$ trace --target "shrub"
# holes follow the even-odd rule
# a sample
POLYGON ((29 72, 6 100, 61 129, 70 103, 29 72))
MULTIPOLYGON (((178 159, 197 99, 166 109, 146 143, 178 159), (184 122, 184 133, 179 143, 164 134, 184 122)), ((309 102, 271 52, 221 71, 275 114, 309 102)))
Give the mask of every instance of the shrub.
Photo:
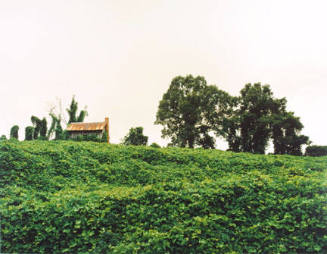
POLYGON ((159 146, 157 143, 153 143, 149 146, 155 148, 160 148, 160 144, 159 146))
POLYGON ((308 156, 327 156, 327 146, 319 146, 316 145, 312 146, 308 146, 306 149, 305 155, 308 156))

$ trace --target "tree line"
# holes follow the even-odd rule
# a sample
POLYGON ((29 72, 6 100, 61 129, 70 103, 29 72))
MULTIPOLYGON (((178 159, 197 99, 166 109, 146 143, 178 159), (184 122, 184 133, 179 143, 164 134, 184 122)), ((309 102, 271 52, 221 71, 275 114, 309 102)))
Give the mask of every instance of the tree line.
POLYGON ((215 141, 217 137, 222 138, 228 142, 228 150, 236 152, 246 152, 264 154, 270 141, 272 141, 275 154, 281 154, 302 155, 301 146, 310 144, 309 137, 299 134, 304 127, 299 118, 294 113, 287 110, 287 102, 286 98, 275 98, 269 85, 261 85, 260 83, 248 84, 241 90, 239 96, 233 96, 213 85, 208 85, 204 77, 189 75, 185 77, 179 76, 174 78, 159 104, 155 124, 163 125, 162 137, 170 139, 170 146, 184 147, 195 148, 193 147, 215 148, 215 141))

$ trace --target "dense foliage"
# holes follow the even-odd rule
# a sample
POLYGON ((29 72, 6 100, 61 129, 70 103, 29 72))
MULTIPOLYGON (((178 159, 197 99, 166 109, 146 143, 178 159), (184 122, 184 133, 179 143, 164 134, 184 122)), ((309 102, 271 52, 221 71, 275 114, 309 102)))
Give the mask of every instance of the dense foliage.
POLYGON ((199 76, 195 77, 189 75, 185 77, 179 76, 173 79, 168 90, 163 96, 159 104, 155 123, 163 126, 162 136, 171 138, 171 146, 187 147, 192 148, 198 146, 205 148, 214 148, 215 143, 215 139, 211 132, 215 132, 220 135, 221 124, 232 99, 227 93, 220 90, 215 86, 208 85, 204 77, 199 76))
POLYGON ((75 97, 73 97, 69 108, 67 109, 66 109, 69 116, 69 118, 68 123, 79 122, 83 122, 88 113, 87 112, 85 109, 80 111, 80 112, 77 116, 78 110, 78 103, 75 99, 75 97))
POLYGON ((25 140, 33 140, 34 136, 34 127, 32 126, 27 126, 25 129, 25 140))
POLYGON ((258 155, 198 149, 160 148, 110 145, 91 142, 53 141, 30 141, 26 142, 2 141, 0 145, 0 172, 1 252, 10 253, 327 253, 327 182, 327 157, 303 157, 284 155, 258 155))
POLYGON ((154 143, 151 144, 150 147, 156 148, 160 148, 162 147, 158 144, 154 142, 154 143))
POLYGON ((103 134, 99 136, 99 135, 94 133, 79 135, 71 137, 69 137, 67 133, 65 133, 66 137, 65 139, 67 140, 80 141, 85 141, 102 142, 107 143, 108 132, 104 132, 103 134))
POLYGON ((313 146, 308 146, 306 149, 306 153, 304 153, 308 156, 327 156, 327 146, 323 146, 311 145, 313 146))
POLYGON ((10 130, 10 139, 18 139, 18 135, 19 127, 18 125, 14 125, 10 130))
POLYGON ((53 133, 55 134, 54 137, 55 140, 61 140, 65 138, 61 124, 61 115, 57 115, 52 112, 49 114, 51 118, 51 124, 47 134, 48 139, 50 139, 52 137, 53 133))
POLYGON ((35 116, 31 116, 31 122, 33 123, 34 129, 33 135, 33 139, 37 139, 46 140, 47 138, 47 122, 46 118, 41 119, 35 116))
POLYGON ((123 140, 122 144, 127 145, 147 145, 148 140, 148 136, 145 136, 143 133, 143 127, 137 127, 133 128, 130 128, 130 129, 128 133, 123 139, 123 140))
POLYGON ((204 77, 189 75, 185 77, 178 76, 173 79, 167 91, 163 96, 159 104, 155 123, 163 126, 162 133, 162 137, 170 138, 172 146, 185 147, 192 147, 215 148, 215 137, 222 137, 227 141, 230 151, 238 152, 265 153, 268 144, 271 139, 274 146, 274 150, 275 154, 281 154, 302 155, 301 146, 305 144, 309 144, 309 139, 306 135, 301 135, 300 132, 303 128, 300 118, 295 116, 293 112, 286 111, 286 98, 279 99, 275 98, 269 85, 261 85, 260 83, 250 84, 246 84, 240 92, 239 96, 234 97, 212 85, 208 85, 204 77))
POLYGON ((299 117, 296 117, 293 112, 286 111, 286 98, 278 99, 274 97, 269 85, 261 85, 259 82, 254 84, 246 84, 244 88, 240 91, 240 95, 237 99, 236 106, 232 113, 232 117, 226 118, 227 131, 226 129, 227 140, 229 144, 229 150, 264 154, 270 139, 274 146, 274 154, 281 154, 302 155, 301 146, 309 143, 309 137, 299 134, 303 127, 299 117))

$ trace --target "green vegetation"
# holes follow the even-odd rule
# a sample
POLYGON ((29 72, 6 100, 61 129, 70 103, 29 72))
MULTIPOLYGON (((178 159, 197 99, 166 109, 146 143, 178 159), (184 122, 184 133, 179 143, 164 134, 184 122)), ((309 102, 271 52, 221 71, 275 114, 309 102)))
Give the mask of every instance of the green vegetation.
POLYGON ((306 153, 304 153, 308 156, 327 156, 327 146, 323 146, 311 145, 313 146, 308 146, 306 149, 306 153))
POLYGON ((221 130, 223 121, 234 99, 223 91, 212 85, 207 85, 205 78, 200 76, 196 77, 189 75, 185 77, 178 76, 173 79, 168 90, 163 96, 157 111, 155 124, 159 124, 163 126, 162 137, 171 138, 170 146, 186 147, 193 148, 197 146, 205 148, 214 148, 215 140, 211 132, 215 132, 218 136, 222 135, 221 130))
POLYGON ((33 140, 34 136, 34 127, 32 126, 27 126, 25 129, 25 140, 33 140))
MULTIPOLYGON (((103 132, 105 133, 100 137, 96 134, 86 134, 80 135, 73 137, 69 138, 69 139, 70 140, 75 141, 87 141, 100 142, 107 143, 107 134, 108 136, 107 132, 103 132)), ((68 139, 66 137, 67 141, 68 139)))
POLYGON ((226 134, 232 138, 233 143, 229 142, 229 149, 233 151, 239 151, 264 154, 270 138, 273 143, 275 154, 279 154, 302 155, 301 146, 309 143, 309 137, 299 134, 303 127, 299 117, 294 116, 294 113, 286 110, 287 98, 278 99, 274 97, 269 85, 262 86, 259 82, 254 84, 246 84, 244 88, 240 91, 240 95, 237 99, 237 108, 233 110, 233 117, 227 120, 228 126, 232 126, 232 133, 229 129, 226 134))
POLYGON ((185 77, 178 76, 173 79, 167 91, 163 96, 159 104, 155 124, 159 124, 163 126, 162 137, 171 139, 170 146, 184 147, 195 148, 193 147, 211 148, 215 148, 215 137, 221 137, 225 139, 229 146, 229 151, 240 152, 247 152, 264 154, 270 139, 274 146, 274 154, 281 154, 302 155, 301 146, 309 143, 309 137, 299 134, 304 127, 300 121, 300 118, 295 116, 293 112, 288 112, 286 109, 287 98, 278 99, 274 97, 269 85, 261 85, 260 83, 248 84, 240 91, 240 95, 235 97, 220 89, 213 85, 208 85, 204 77, 189 75, 185 77))
POLYGON ((17 125, 15 125, 11 128, 10 133, 10 139, 17 139, 18 141, 18 136, 19 126, 17 125))
POLYGON ((151 144, 150 147, 157 148, 161 148, 160 145, 154 142, 154 143, 151 144))
POLYGON ((31 116, 31 121, 33 124, 34 129, 33 134, 33 139, 37 139, 46 140, 48 139, 46 133, 47 135, 47 122, 46 118, 41 119, 35 116, 31 116))
POLYGON ((143 127, 137 127, 133 128, 130 128, 129 132, 124 138, 122 144, 127 145, 147 145, 148 140, 148 136, 145 136, 143 133, 143 127))
MULTIPOLYGON (((27 126, 25 129, 25 140, 49 140, 53 138, 56 140, 60 140, 69 139, 68 135, 65 132, 62 127, 62 119, 64 119, 63 113, 55 114, 55 106, 50 110, 49 115, 51 118, 51 124, 49 128, 48 127, 47 120, 44 116, 43 119, 37 117, 33 115, 31 117, 31 121, 34 126, 27 126)), ((68 123, 77 122, 83 122, 85 118, 88 114, 86 109, 80 111, 77 117, 78 108, 78 104, 73 95, 70 106, 66 110, 68 114, 69 119, 68 123)), ((10 134, 12 138, 18 139, 18 132, 19 128, 17 125, 12 127, 10 134)), ((89 140, 93 141, 96 138, 92 137, 79 138, 74 139, 77 140, 89 140)))
POLYGON ((68 123, 79 122, 83 122, 88 113, 87 112, 85 109, 80 111, 80 112, 77 117, 78 107, 78 105, 77 100, 76 102, 74 95, 73 97, 70 106, 67 110, 66 108, 68 115, 69 113, 69 119, 68 123))
MULTIPOLYGON (((186 77, 178 76, 173 79, 168 89, 160 101, 156 117, 155 124, 162 125, 162 137, 170 139, 169 147, 193 148, 200 147, 207 149, 214 149, 216 144, 216 138, 223 138, 228 144, 228 150, 236 152, 247 152, 264 155, 270 140, 274 147, 274 154, 302 155, 302 146, 311 144, 308 136, 299 134, 304 127, 299 118, 292 112, 287 111, 287 98, 275 98, 269 85, 261 85, 261 83, 247 84, 241 90, 239 96, 233 96, 213 85, 208 85, 204 77, 188 75, 186 77)), ((55 106, 50 111, 51 123, 49 129, 46 118, 30 117, 34 127, 25 127, 25 140, 52 140, 98 141, 98 137, 92 136, 84 137, 80 136, 72 138, 62 127, 62 122, 65 118, 62 113, 60 103, 60 113, 55 113, 55 106)), ((123 145, 147 145, 148 137, 143 134, 143 127, 130 128, 129 132, 122 140, 123 145)), ((78 112, 78 103, 73 95, 70 105, 66 110, 69 118, 68 123, 83 122, 88 113, 85 109, 78 112)))
POLYGON ((1 141, 0 146, 1 252, 10 253, 327 253, 327 157, 304 157, 285 155, 259 155, 198 149, 162 148, 110 145, 90 142, 54 141, 1 141))

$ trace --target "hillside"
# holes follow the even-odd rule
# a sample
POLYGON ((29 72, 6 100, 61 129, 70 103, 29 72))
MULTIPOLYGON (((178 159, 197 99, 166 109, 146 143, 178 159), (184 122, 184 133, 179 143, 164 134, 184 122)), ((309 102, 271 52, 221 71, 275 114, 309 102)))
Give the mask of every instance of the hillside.
POLYGON ((101 144, 90 142, 48 141, 13 142, 0 142, 1 252, 18 253, 179 253, 327 253, 327 157, 307 157, 260 155, 226 152, 216 150, 137 147, 101 144))

